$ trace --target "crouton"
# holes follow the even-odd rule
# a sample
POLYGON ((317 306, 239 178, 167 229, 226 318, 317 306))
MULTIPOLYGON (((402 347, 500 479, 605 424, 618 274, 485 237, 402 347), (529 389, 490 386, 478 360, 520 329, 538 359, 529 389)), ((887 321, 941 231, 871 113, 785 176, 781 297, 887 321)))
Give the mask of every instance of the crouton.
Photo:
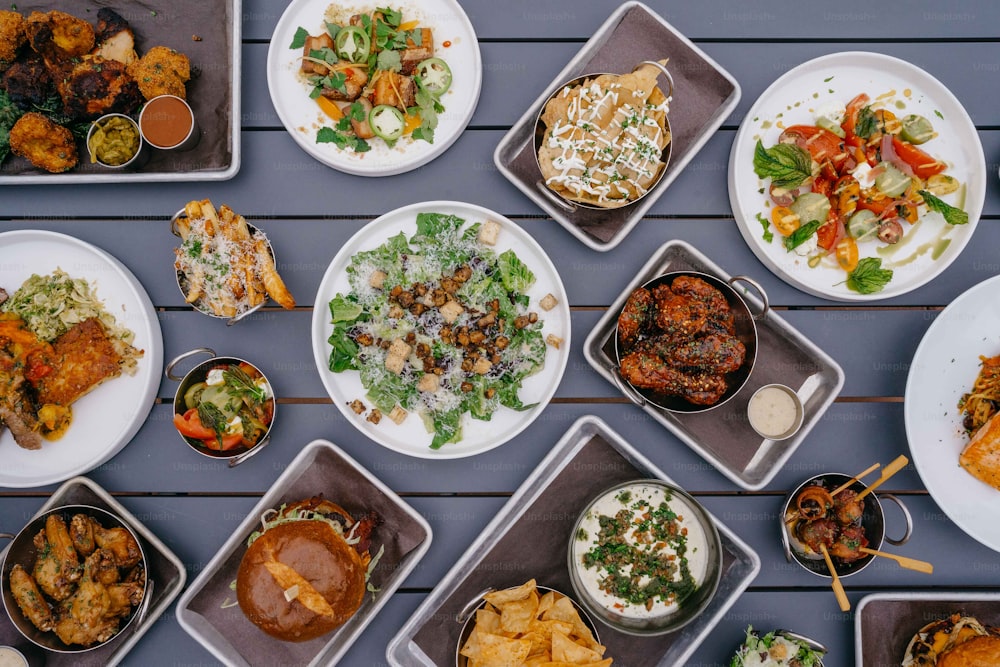
POLYGON ((367 421, 377 425, 381 421, 382 415, 381 411, 377 408, 373 408, 370 412, 366 418, 367 421))
POLYGON ((434 393, 439 389, 440 383, 440 376, 430 373, 425 373, 420 379, 417 384, 417 389, 422 392, 434 393))
POLYGON ((550 311, 558 304, 558 300, 550 293, 543 297, 539 304, 542 309, 546 311, 550 311))
POLYGON ((402 424, 408 415, 408 412, 398 405, 396 405, 389 414, 388 417, 390 420, 397 424, 402 424))
POLYGON ((385 362, 385 367, 397 375, 403 372, 406 361, 413 349, 401 339, 397 338, 392 343, 388 351, 388 355, 385 362))
POLYGON ((383 288, 384 281, 388 274, 380 270, 375 270, 370 277, 369 281, 369 285, 374 288, 379 289, 383 288))
POLYGON ((491 246, 495 245, 498 239, 501 227, 499 223, 491 220, 488 220, 483 223, 479 231, 478 238, 479 242, 491 246))
POLYGON ((548 344, 557 349, 559 349, 563 341, 561 337, 556 336, 553 334, 548 334, 545 339, 548 344))
POLYGON ((351 409, 357 414, 362 414, 366 411, 366 407, 363 402, 358 399, 355 399, 348 404, 351 409))
POLYGON ((464 308, 457 302, 453 300, 450 300, 440 307, 440 311, 445 321, 450 324, 454 322, 464 311, 464 308))
POLYGON ((476 374, 483 375, 487 373, 492 368, 492 364, 487 358, 480 357, 474 364, 472 369, 476 374))

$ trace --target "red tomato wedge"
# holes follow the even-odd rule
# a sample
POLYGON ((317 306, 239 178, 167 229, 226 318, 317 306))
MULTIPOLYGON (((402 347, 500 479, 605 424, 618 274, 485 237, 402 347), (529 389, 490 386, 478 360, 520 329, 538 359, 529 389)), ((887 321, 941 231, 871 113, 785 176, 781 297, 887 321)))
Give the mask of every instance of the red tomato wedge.
POLYGON ((919 148, 893 136, 892 145, 899 158, 908 164, 916 175, 924 181, 931 176, 944 172, 947 167, 944 163, 937 160, 919 148))

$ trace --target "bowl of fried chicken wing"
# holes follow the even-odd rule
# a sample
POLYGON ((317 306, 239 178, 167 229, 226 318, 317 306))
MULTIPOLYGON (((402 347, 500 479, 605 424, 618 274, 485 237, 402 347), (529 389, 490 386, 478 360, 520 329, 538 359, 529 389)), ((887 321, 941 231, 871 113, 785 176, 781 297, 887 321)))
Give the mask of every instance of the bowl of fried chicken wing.
POLYGON ((686 271, 663 274, 634 289, 627 299, 618 318, 615 345, 619 383, 625 394, 638 405, 650 404, 670 412, 693 413, 713 409, 727 402, 740 391, 748 380, 756 358, 758 339, 756 321, 765 316, 769 308, 766 295, 756 282, 744 276, 735 276, 727 282, 706 273, 686 271), (750 307, 733 286, 737 282, 747 282, 762 295, 763 308, 757 313, 752 313, 750 307))
POLYGON ((141 624, 147 608, 149 582, 146 575, 146 558, 141 544, 132 530, 121 518, 107 511, 87 505, 69 505, 52 509, 36 517, 15 536, 4 556, 1 572, 3 604, 10 619, 24 637, 43 649, 59 653, 78 653, 93 650, 112 641, 133 624, 141 624))

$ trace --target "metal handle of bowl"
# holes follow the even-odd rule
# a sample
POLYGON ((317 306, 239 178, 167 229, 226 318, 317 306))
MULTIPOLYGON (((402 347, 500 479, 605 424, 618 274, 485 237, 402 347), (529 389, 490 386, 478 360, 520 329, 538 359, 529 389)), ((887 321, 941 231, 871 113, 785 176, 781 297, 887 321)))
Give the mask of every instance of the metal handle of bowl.
POLYGON ((647 60, 639 64, 646 64, 654 66, 660 70, 666 77, 668 82, 668 89, 665 94, 667 98, 672 97, 674 86, 674 82, 671 74, 664 64, 657 61, 647 60))
POLYGON ((459 612, 455 618, 456 622, 461 624, 466 622, 469 618, 482 603, 484 596, 496 590, 495 588, 491 587, 483 590, 467 603, 459 612))
POLYGON ((9 539, 14 539, 16 536, 16 534, 8 533, 4 532, 0 532, 0 539, 4 538, 9 539))
POLYGON ((790 544, 787 533, 790 528, 787 523, 783 523, 780 533, 781 537, 782 548, 787 562, 791 563, 793 561, 793 557, 790 544))
POLYGON ((906 528, 904 535, 898 539, 894 539, 886 535, 885 540, 892 544, 898 546, 905 544, 911 537, 913 526, 912 518, 907 508, 899 498, 892 494, 878 494, 879 500, 886 499, 893 501, 899 508, 903 514, 905 522, 906 528))
POLYGON ((152 596, 152 592, 154 588, 154 580, 148 578, 147 575, 146 585, 143 594, 143 598, 136 618, 134 619, 133 628, 140 628, 145 619, 151 603, 152 596))
POLYGON ((573 213, 577 210, 576 206, 553 193, 541 179, 536 182, 536 189, 553 204, 565 211, 569 213, 573 213))
POLYGON ((186 209, 181 209, 171 217, 170 223, 171 225, 171 232, 176 236, 180 237, 181 235, 178 226, 178 220, 182 217, 186 217, 186 209))
POLYGON ((173 371, 177 364, 190 357, 200 354, 207 354, 210 358, 218 356, 215 351, 210 348, 204 347, 202 348, 196 348, 180 355, 176 357, 168 363, 165 369, 165 374, 168 379, 179 382, 184 379, 184 375, 175 375, 173 371))
POLYGON ((734 283, 739 282, 743 282, 748 284, 754 288, 758 292, 763 304, 761 312, 752 316, 755 321, 763 319, 770 310, 769 303, 769 299, 763 287, 755 280, 747 276, 742 275, 738 275, 730 278, 727 282, 735 289, 734 283))
POLYGON ((228 463, 228 467, 232 468, 244 462, 254 456, 266 446, 270 441, 270 435, 267 435, 260 440, 257 444, 247 451, 231 458, 228 463))

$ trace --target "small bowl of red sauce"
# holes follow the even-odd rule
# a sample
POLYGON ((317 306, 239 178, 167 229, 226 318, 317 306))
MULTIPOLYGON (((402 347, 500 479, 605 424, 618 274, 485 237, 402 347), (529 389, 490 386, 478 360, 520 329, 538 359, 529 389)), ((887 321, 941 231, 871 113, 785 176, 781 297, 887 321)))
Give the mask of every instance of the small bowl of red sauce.
POLYGON ((139 128, 143 138, 149 145, 157 149, 184 151, 194 148, 200 139, 200 134, 193 111, 188 103, 182 98, 172 95, 162 95, 150 99, 144 106, 139 116, 139 128))

